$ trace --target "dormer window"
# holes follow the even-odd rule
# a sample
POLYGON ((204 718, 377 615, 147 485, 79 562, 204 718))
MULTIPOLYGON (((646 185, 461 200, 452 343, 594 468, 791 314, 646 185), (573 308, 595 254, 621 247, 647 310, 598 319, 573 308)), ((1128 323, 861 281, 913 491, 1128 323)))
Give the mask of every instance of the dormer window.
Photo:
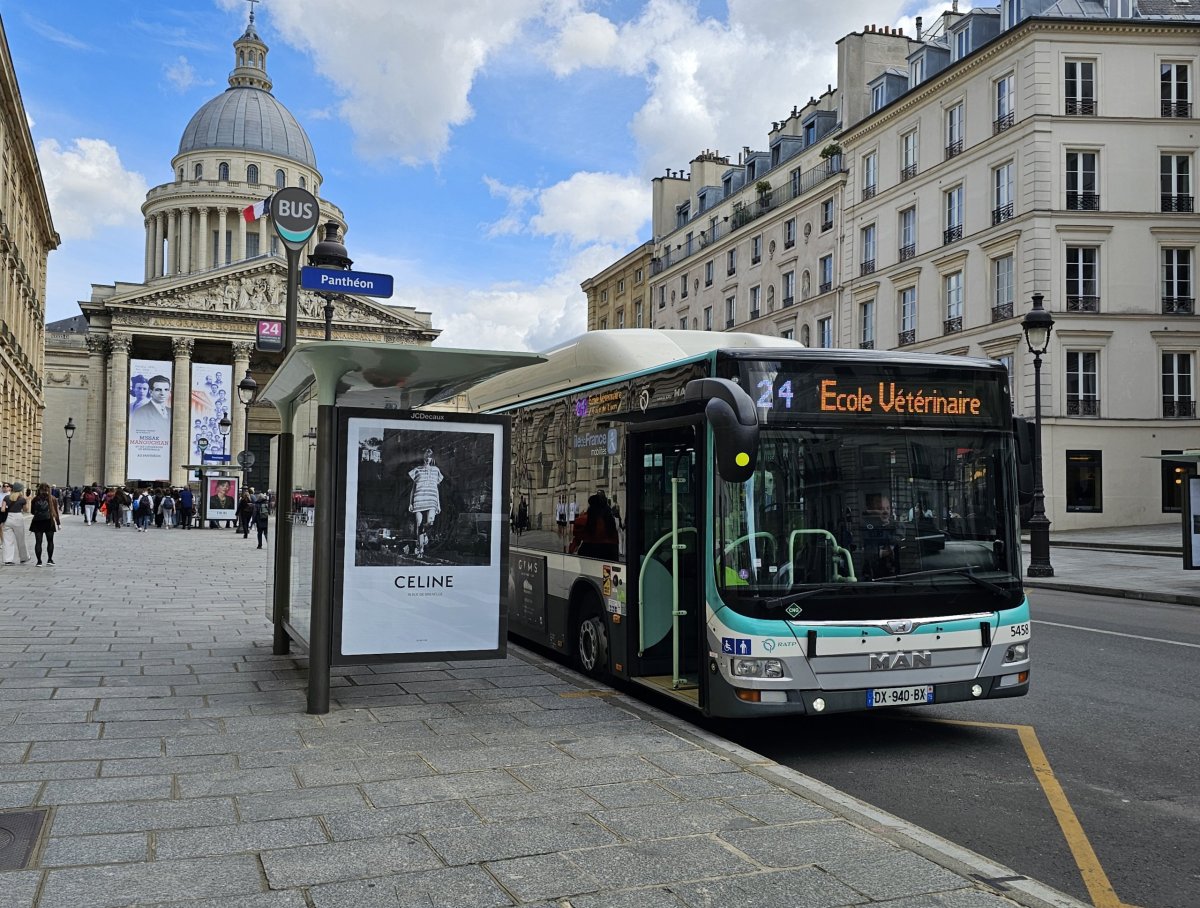
POLYGON ((918 57, 910 63, 910 87, 914 87, 920 84, 924 78, 924 61, 923 57, 918 57))
POLYGON ((885 87, 883 83, 875 85, 872 89, 872 113, 880 110, 885 104, 885 87))
POLYGON ((969 22, 962 29, 954 34, 953 42, 954 50, 954 61, 960 60, 969 54, 971 50, 971 26, 969 22))
POLYGON ((727 177, 722 180, 723 196, 727 197, 732 194, 732 177, 727 177))
POLYGON ((676 207, 677 219, 677 227, 682 227, 686 225, 690 219, 690 202, 686 202, 676 207))
POLYGON ((221 162, 219 165, 219 180, 224 181, 229 181, 229 166, 227 162, 221 162))
POLYGON ((804 125, 804 141, 806 147, 813 145, 816 141, 816 126, 815 122, 804 125))
POLYGON ((1019 23, 1022 17, 1022 0, 1002 0, 1001 8, 1002 28, 1006 30, 1013 27, 1019 23))

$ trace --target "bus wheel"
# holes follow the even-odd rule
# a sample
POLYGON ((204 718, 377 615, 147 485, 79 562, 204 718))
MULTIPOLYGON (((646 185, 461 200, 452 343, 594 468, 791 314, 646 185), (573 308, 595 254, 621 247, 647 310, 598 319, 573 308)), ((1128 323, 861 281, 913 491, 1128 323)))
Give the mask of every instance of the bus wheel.
POLYGON ((603 614, 593 605, 590 609, 582 610, 577 624, 575 653, 578 666, 586 674, 596 677, 601 676, 607 672, 608 654, 609 643, 607 629, 603 614))

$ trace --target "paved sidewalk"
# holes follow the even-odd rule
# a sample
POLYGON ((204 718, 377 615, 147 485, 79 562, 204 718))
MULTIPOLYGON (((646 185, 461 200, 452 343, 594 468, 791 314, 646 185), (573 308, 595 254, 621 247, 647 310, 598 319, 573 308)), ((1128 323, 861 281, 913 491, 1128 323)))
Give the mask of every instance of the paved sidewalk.
POLYGON ((8 908, 106 908, 167 905, 200 908, 415 908, 527 905, 548 908, 885 906, 889 908, 993 908, 1083 904, 816 782, 516 648, 506 661, 336 668, 331 713, 321 718, 305 715, 305 659, 272 656, 264 606, 265 553, 230 531, 135 531, 85 526, 67 517, 54 567, 0 567, 0 809, 49 808, 48 820, 27 868, 0 873, 0 904, 8 908))

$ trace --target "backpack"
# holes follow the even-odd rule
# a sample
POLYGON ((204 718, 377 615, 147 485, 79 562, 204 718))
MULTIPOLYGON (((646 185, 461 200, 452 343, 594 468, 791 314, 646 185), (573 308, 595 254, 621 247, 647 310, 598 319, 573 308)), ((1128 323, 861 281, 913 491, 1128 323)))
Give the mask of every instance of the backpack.
POLYGON ((51 515, 51 508, 49 498, 38 498, 33 501, 32 506, 32 517, 35 519, 50 519, 51 515))
POLYGON ((168 495, 163 497, 161 505, 162 510, 169 511, 173 510, 174 506, 174 499, 168 495))
POLYGON ((96 503, 96 496, 95 491, 89 490, 83 493, 82 498, 83 503, 90 505, 96 503))

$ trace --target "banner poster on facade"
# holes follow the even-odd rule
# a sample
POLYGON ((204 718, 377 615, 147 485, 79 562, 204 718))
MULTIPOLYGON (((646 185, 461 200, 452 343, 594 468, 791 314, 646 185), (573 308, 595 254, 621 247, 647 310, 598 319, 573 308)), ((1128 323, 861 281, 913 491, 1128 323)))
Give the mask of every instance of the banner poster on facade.
POLYGON ((233 476, 221 475, 214 476, 206 473, 204 493, 208 498, 206 515, 207 519, 215 521, 222 520, 229 521, 237 519, 236 511, 239 492, 239 479, 233 476))
POLYGON ((171 474, 172 366, 170 361, 131 358, 127 444, 127 475, 129 479, 147 482, 169 482, 171 474))
POLYGON ((503 653, 506 624, 500 578, 506 577, 507 420, 503 417, 465 416, 447 413, 385 414, 359 410, 340 415, 339 448, 344 456, 340 494, 344 511, 340 523, 342 561, 335 575, 334 656, 472 653, 476 657, 503 653))
MULTIPOLYGON (((232 365, 193 363, 191 375, 190 422, 188 432, 189 446, 189 459, 185 462, 194 464, 216 460, 226 463, 230 461, 229 437, 220 435, 219 422, 231 410, 232 376, 232 365), (207 455, 201 461, 201 450, 196 441, 201 437, 208 438, 207 455)), ((199 477, 193 473, 193 480, 199 477)))

